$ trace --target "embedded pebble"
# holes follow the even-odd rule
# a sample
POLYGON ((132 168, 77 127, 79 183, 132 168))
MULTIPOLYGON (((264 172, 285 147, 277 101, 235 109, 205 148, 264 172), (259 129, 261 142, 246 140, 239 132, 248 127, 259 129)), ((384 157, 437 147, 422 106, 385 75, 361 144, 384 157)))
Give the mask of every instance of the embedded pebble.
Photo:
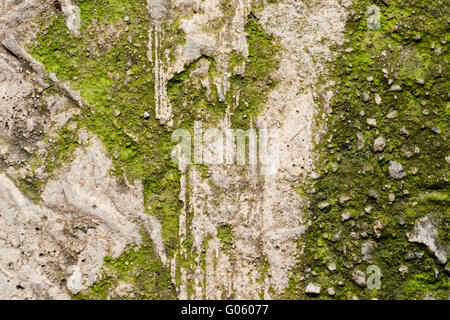
POLYGON ((351 217, 351 213, 348 211, 346 211, 342 213, 341 217, 341 221, 344 222, 350 219, 351 217))
POLYGON ((363 101, 366 102, 370 101, 370 95, 367 93, 363 93, 363 101))
POLYGON ((328 264, 327 268, 331 271, 337 270, 336 269, 337 267, 335 263, 333 262, 332 262, 328 264))
POLYGON ((368 118, 366 121, 367 125, 372 126, 370 127, 375 127, 377 126, 377 122, 376 119, 372 118, 368 118))
POLYGON ((389 165, 389 169, 388 169, 390 177, 397 180, 405 178, 407 175, 403 168, 401 164, 395 161, 391 161, 389 165))
POLYGON ((386 115, 386 118, 390 119, 394 119, 398 117, 399 115, 398 111, 395 110, 386 115))
POLYGON ((365 288, 367 284, 366 281, 366 276, 364 272, 360 270, 356 269, 352 271, 351 277, 352 279, 359 287, 364 288, 365 288))
POLYGON ((434 50, 434 55, 436 56, 440 56, 442 52, 442 51, 441 47, 439 47, 434 50))
POLYGON ((386 145, 386 141, 384 137, 380 136, 374 141, 373 148, 374 152, 381 152, 385 149, 386 145))
POLYGON ((381 96, 379 94, 375 94, 374 99, 376 104, 379 105, 381 104, 382 100, 381 96))
POLYGON ((402 89, 400 85, 394 85, 388 90, 394 92, 402 91, 402 89))
POLYGON ((439 132, 441 132, 439 127, 434 127, 431 129, 434 133, 439 134, 441 133, 439 132))

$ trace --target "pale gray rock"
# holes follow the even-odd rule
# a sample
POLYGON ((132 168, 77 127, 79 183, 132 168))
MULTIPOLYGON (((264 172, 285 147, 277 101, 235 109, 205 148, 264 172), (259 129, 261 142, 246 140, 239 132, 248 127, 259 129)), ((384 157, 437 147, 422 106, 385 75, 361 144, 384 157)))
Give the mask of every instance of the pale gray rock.
POLYGON ((350 219, 352 215, 351 214, 349 211, 344 211, 341 216, 341 221, 344 222, 350 219))
POLYGON ((307 294, 316 295, 320 294, 321 290, 321 286, 317 284, 310 282, 305 289, 305 293, 307 294))
POLYGON ((376 249, 376 243, 372 241, 368 241, 364 243, 361 248, 361 252, 363 256, 363 258, 362 256, 363 261, 370 261, 373 259, 376 249))
POLYGON ((386 145, 386 141, 384 137, 382 136, 381 136, 376 139, 375 140, 373 144, 373 150, 376 152, 381 152, 385 149, 386 145))
POLYGON ((448 254, 445 247, 441 242, 439 238, 437 227, 438 227, 438 222, 436 218, 432 216, 426 216, 419 219, 416 223, 413 231, 407 234, 408 241, 412 242, 421 243, 427 246, 428 250, 433 254, 434 254, 440 264, 446 264, 448 254))
POLYGON ((365 288, 367 284, 366 279, 366 274, 362 271, 358 269, 354 269, 351 275, 352 280, 360 287, 363 288, 365 288))
POLYGON ((396 92, 402 91, 402 87, 399 85, 393 85, 389 90, 389 91, 396 92))
POLYGON ((399 162, 393 161, 391 161, 389 165, 389 169, 388 169, 390 177, 393 179, 399 180, 405 178, 407 175, 402 166, 399 162))

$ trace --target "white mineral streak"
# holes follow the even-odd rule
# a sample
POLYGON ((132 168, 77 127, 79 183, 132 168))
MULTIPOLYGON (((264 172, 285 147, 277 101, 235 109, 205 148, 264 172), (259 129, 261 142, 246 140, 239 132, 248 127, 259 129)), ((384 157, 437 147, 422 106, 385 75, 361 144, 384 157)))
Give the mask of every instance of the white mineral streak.
POLYGON ((166 89, 168 81, 173 75, 170 75, 166 69, 162 59, 162 54, 160 50, 161 44, 161 37, 163 36, 162 23, 165 13, 164 0, 151 1, 153 0, 147 0, 148 9, 152 19, 152 26, 149 32, 148 54, 149 60, 153 63, 154 67, 153 71, 155 79, 154 83, 155 99, 155 113, 156 119, 160 120, 161 123, 171 127, 173 124, 172 115, 172 107, 168 98, 166 89))
MULTIPOLYGON (((179 298, 188 298, 187 287, 189 283, 194 289, 194 294, 189 298, 202 299, 236 298, 241 299, 270 298, 282 293, 288 284, 291 271, 298 253, 298 241, 307 227, 303 219, 306 209, 302 198, 293 190, 293 183, 300 181, 313 170, 313 119, 318 110, 313 98, 321 93, 314 87, 320 75, 326 71, 325 64, 333 58, 330 45, 342 42, 347 12, 338 0, 318 0, 306 5, 299 1, 285 0, 274 4, 268 4, 262 10, 253 12, 267 33, 272 34, 281 44, 283 48, 274 58, 280 60, 280 66, 274 75, 278 81, 277 87, 270 93, 260 116, 255 120, 255 130, 278 129, 278 145, 273 137, 269 142, 279 149, 279 158, 271 157, 255 166, 242 167, 208 164, 209 177, 203 178, 197 166, 183 167, 180 198, 185 204, 180 216, 180 234, 181 242, 189 231, 194 238, 193 252, 187 252, 180 243, 180 253, 194 255, 196 265, 192 271, 181 268, 181 284, 178 289, 179 298), (225 249, 217 234, 222 226, 230 226, 233 234, 232 248, 225 249), (186 217, 188 213, 193 216, 191 230, 186 229, 186 217), (266 275, 262 271, 266 262, 270 267, 266 275), (202 267, 201 254, 205 256, 206 268, 202 267), (206 238, 210 239, 205 247, 206 238)), ((180 27, 186 35, 185 44, 176 48, 173 54, 176 58, 164 67, 167 81, 203 55, 214 57, 218 74, 211 83, 205 79, 200 82, 207 90, 211 84, 216 86, 220 102, 225 102, 225 96, 230 87, 228 69, 230 56, 234 52, 248 58, 248 46, 244 27, 252 4, 252 0, 234 0, 228 4, 235 9, 233 17, 224 17, 218 1, 182 0, 148 2, 150 8, 169 17, 189 8, 195 9, 196 13, 180 20, 180 27), (229 19, 219 31, 207 27, 213 19, 229 19)), ((204 154, 213 157, 223 152, 212 139, 205 148, 204 154)), ((224 130, 231 127, 229 116, 235 106, 227 104, 227 115, 217 129, 224 130)), ((190 75, 199 76, 208 72, 209 64, 201 66, 190 75)), ((177 262, 175 258, 171 262, 172 276, 176 276, 177 262)), ((162 69, 160 60, 154 62, 156 73, 162 69)), ((234 155, 227 149, 226 160, 234 155)), ((207 123, 203 123, 203 131, 209 129, 207 123)), ((235 102, 239 101, 239 93, 235 93, 235 102)), ((234 71, 245 72, 245 66, 234 71)), ((225 136, 225 141, 229 142, 231 138, 225 136)), ((158 87, 168 83, 159 82, 158 87)), ((161 45, 155 41, 154 46, 161 45)))
POLYGON ((73 4, 72 0, 61 0, 61 9, 63 13, 66 20, 66 25, 72 34, 76 36, 80 36, 81 20, 81 16, 79 7, 73 4))

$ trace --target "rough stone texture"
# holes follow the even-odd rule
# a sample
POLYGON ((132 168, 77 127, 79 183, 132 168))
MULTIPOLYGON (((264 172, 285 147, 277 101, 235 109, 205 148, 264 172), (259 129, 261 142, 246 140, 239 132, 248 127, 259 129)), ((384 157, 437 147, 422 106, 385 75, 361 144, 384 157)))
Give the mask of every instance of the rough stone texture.
POLYGON ((316 295, 320 294, 321 291, 321 287, 318 285, 313 283, 309 283, 306 288, 305 291, 306 294, 314 294, 316 295))
POLYGON ((381 136, 376 139, 375 140, 373 145, 373 149, 375 152, 379 152, 383 151, 386 146, 386 141, 383 136, 382 138, 381 136))
POLYGON ((354 269, 351 275, 353 281, 359 286, 363 288, 366 287, 367 282, 366 281, 366 274, 362 271, 358 269, 354 269))
POLYGON ((430 251, 435 255, 438 260, 440 264, 446 264, 448 254, 444 245, 440 242, 437 229, 437 222, 435 218, 431 216, 427 216, 418 220, 415 225, 414 230, 407 235, 409 242, 415 242, 425 244, 430 251))
MULTIPOLYGON (((43 203, 36 205, 25 198, 10 179, 5 175, 0 175, 0 185, 1 237, 0 262, 2 294, 2 298, 28 298, 32 299, 49 297, 59 299, 68 297, 63 288, 53 281, 58 273, 67 277, 67 289, 73 293, 77 293, 95 282, 103 265, 103 258, 108 254, 118 258, 128 244, 139 244, 141 240, 139 230, 143 213, 141 187, 128 185, 120 185, 108 175, 111 165, 99 141, 86 133, 81 139, 84 146, 75 151, 75 160, 60 172, 57 179, 49 181, 42 194, 43 203)), ((157 244, 158 238, 157 234, 152 236, 157 244)))
POLYGON ((389 165, 389 174, 392 179, 401 179, 406 177, 407 175, 403 168, 403 167, 399 162, 395 161, 391 161, 389 165))
MULTIPOLYGON (((405 31, 403 19, 437 12, 419 7, 413 8, 422 14, 402 14, 407 3, 395 0, 382 8, 389 29, 366 31, 367 2, 342 0, 282 1, 246 0, 147 0, 138 15, 132 16, 125 1, 114 22, 96 19, 80 21, 94 12, 81 12, 75 0, 61 0, 61 11, 52 2, 3 0, 0 7, 0 299, 68 299, 74 297, 90 298, 99 287, 103 298, 136 298, 139 290, 133 280, 140 276, 125 271, 131 262, 122 258, 131 250, 146 246, 143 235, 149 236, 152 251, 144 260, 131 261, 158 268, 153 274, 167 273, 178 299, 259 299, 336 297, 340 299, 369 298, 442 297, 448 270, 448 221, 445 217, 449 176, 442 173, 449 164, 447 132, 443 118, 445 101, 432 100, 446 89, 437 79, 446 79, 448 51, 441 45, 424 54, 427 29, 418 37, 405 31), (203 131, 215 127, 222 131, 235 127, 234 118, 246 89, 243 79, 256 53, 250 51, 249 21, 259 26, 256 37, 271 37, 277 67, 261 77, 257 92, 267 90, 256 109, 241 115, 253 129, 278 129, 277 156, 244 166, 209 163, 190 165, 181 156, 177 167, 156 161, 169 158, 167 148, 151 149, 145 154, 143 172, 157 169, 153 175, 138 174, 119 161, 128 156, 129 164, 143 165, 136 151, 143 145, 152 145, 156 136, 142 135, 143 127, 165 132, 155 139, 165 140, 177 126, 203 119, 203 131), (98 83, 113 82, 112 88, 126 94, 121 102, 93 87, 79 87, 79 78, 68 72, 86 61, 99 61, 123 42, 127 47, 126 71, 111 64, 99 75, 98 83), (56 68, 46 58, 38 61, 33 49, 50 46, 41 37, 51 32, 52 18, 62 20, 60 28, 71 54, 63 56, 63 48, 52 48, 49 57, 65 57, 56 68), (366 290, 369 275, 364 270, 371 264, 394 270, 402 280, 383 279, 381 291, 366 290), (174 100, 173 87, 186 78, 198 80, 180 100, 174 100), (130 109, 117 110, 125 103, 137 107, 148 90, 152 100, 135 120, 130 109), (93 117, 114 131, 94 129, 86 119, 93 117), (209 102, 217 98, 218 104, 194 106, 196 94, 209 102), (439 263, 435 264, 421 247, 412 243, 424 244, 439 263), (149 204, 152 197, 158 198, 157 217, 149 204), (132 85, 150 74, 144 88, 132 85), (134 25, 147 35, 143 46, 134 25), (101 110, 95 102, 106 99, 108 108, 101 110), (345 89, 364 85, 347 96, 345 89), (347 27, 359 22, 365 23, 350 31, 347 27), (135 66, 136 55, 145 59, 135 66), (168 245, 167 230, 174 232, 168 245), (160 195, 169 191, 171 200, 160 195), (210 114, 198 111, 205 107, 210 114), (428 118, 416 120, 418 114, 428 118)), ((223 151, 214 139, 208 141, 204 159, 217 157, 223 151)), ((165 290, 160 282, 152 288, 147 282, 143 280, 144 291, 165 290)), ((103 5, 118 5, 115 1, 101 0, 103 5)), ((226 157, 236 157, 236 150, 227 151, 226 157)), ((117 52, 115 60, 123 59, 123 52, 117 52)), ((267 62, 259 62, 262 70, 267 62)))

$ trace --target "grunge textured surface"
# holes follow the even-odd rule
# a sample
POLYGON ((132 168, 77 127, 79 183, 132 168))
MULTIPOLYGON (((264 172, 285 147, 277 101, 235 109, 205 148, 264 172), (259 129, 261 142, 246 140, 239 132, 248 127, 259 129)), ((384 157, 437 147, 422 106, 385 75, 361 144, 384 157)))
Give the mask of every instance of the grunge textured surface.
MULTIPOLYGON (((450 299, 449 122, 448 46, 450 9, 446 1, 363 0, 60 0, 57 6, 54 1, 0 0, 0 299, 450 299), (213 130, 277 130, 277 154, 266 161, 239 163, 186 160, 174 134, 184 128, 197 140, 194 128, 203 134, 203 159, 220 154, 219 144, 230 137, 206 135, 213 130)), ((235 157, 236 149, 221 156, 227 159, 235 157)))

